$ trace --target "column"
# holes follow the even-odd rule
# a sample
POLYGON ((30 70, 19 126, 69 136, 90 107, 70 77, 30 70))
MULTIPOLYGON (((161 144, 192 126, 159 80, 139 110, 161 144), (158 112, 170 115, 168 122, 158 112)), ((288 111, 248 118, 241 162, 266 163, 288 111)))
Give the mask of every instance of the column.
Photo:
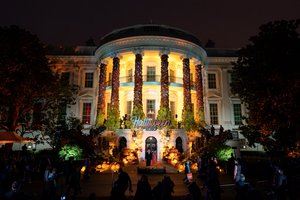
POLYGON ((99 83, 98 95, 97 112, 97 116, 96 125, 99 126, 103 125, 105 112, 105 98, 106 80, 106 76, 107 64, 105 63, 101 63, 100 66, 99 83))
POLYGON ((221 68, 221 79, 220 83, 221 89, 222 98, 221 103, 222 101, 221 107, 222 113, 220 113, 221 118, 220 119, 219 121, 221 126, 222 124, 224 128, 230 127, 233 123, 234 125, 234 119, 232 118, 233 114, 233 107, 230 96, 230 83, 228 79, 228 69, 224 68, 221 68))
POLYGON ((184 104, 184 110, 191 110, 191 92, 190 75, 190 63, 189 58, 184 58, 183 61, 183 86, 184 92, 183 96, 184 104))
POLYGON ((169 83, 168 66, 168 56, 167 54, 163 54, 162 56, 161 54, 161 97, 160 108, 165 108, 169 109, 169 83))
POLYGON ((119 78, 120 72, 120 59, 118 57, 114 57, 113 59, 113 63, 112 80, 112 86, 111 103, 111 108, 116 109, 114 110, 119 111, 119 92, 120 82, 119 78))
POLYGON ((195 77, 196 81, 195 83, 196 97, 196 107, 197 111, 196 118, 197 116, 196 121, 200 122, 204 122, 204 110, 203 93, 203 87, 202 70, 202 66, 201 64, 197 64, 195 67, 196 73, 195 77))
POLYGON ((135 64, 134 83, 134 98, 133 105, 132 116, 142 119, 146 116, 145 115, 143 111, 142 93, 143 81, 143 77, 142 75, 143 71, 142 60, 142 52, 141 50, 137 50, 133 53, 135 53, 135 64))
POLYGON ((135 55, 135 65, 134 82, 134 97, 133 106, 135 107, 139 107, 143 108, 142 101, 142 89, 143 85, 142 68, 142 55, 139 53, 135 55))

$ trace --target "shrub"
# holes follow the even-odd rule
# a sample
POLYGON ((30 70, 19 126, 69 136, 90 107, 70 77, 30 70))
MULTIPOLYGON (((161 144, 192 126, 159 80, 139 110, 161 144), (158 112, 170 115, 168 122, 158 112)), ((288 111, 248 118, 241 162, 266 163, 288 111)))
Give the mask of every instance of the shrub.
POLYGON ((71 157, 75 159, 76 160, 80 159, 82 156, 82 154, 83 150, 79 147, 80 146, 67 144, 62 147, 62 148, 59 152, 59 157, 65 160, 69 160, 71 157))

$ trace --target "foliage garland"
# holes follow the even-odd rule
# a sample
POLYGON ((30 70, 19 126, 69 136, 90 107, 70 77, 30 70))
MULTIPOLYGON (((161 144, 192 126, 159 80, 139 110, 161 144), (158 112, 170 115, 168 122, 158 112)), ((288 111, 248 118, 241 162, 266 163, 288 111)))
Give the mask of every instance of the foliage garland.
POLYGON ((196 117, 196 122, 204 126, 204 111, 203 94, 203 88, 202 71, 201 72, 202 65, 200 64, 198 65, 196 65, 196 72, 195 76, 196 80, 195 82, 196 98, 196 106, 197 110, 196 117))
POLYGON ((112 84, 111 104, 111 107, 119 111, 119 92, 120 82, 119 78, 120 72, 120 59, 118 57, 114 57, 113 60, 112 84))
POLYGON ((115 109, 117 108, 111 107, 113 108, 109 109, 107 120, 105 124, 105 125, 108 130, 115 131, 115 130, 120 128, 120 114, 119 110, 115 109))
POLYGON ((145 114, 144 114, 142 106, 133 106, 132 116, 136 117, 142 120, 145 118, 145 114))
POLYGON ((143 84, 142 71, 142 55, 140 54, 136 54, 135 65, 135 80, 134 89, 134 101, 133 103, 135 107, 143 107, 142 100, 142 88, 143 84))
POLYGON ((168 68, 168 55, 164 54, 161 57, 161 99, 160 108, 169 108, 169 85, 168 68))
POLYGON ((196 129, 196 125, 194 117, 194 114, 191 108, 190 107, 192 106, 187 106, 189 107, 184 110, 183 111, 182 118, 182 122, 184 126, 184 127, 187 131, 196 129))
POLYGON ((98 98, 97 113, 96 126, 102 126, 104 122, 105 114, 105 97, 106 79, 106 64, 101 63, 100 67, 99 82, 98 98))

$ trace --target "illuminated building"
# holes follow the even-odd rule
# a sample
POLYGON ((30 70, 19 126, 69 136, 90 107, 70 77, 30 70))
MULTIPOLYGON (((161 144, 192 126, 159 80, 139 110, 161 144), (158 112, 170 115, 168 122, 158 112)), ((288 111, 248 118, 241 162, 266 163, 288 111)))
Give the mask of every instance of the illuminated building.
MULTIPOLYGON (((204 120, 207 125, 213 124, 217 134, 221 124, 225 130, 230 129, 234 134, 241 122, 244 109, 237 97, 232 95, 230 91, 230 75, 231 63, 237 60, 235 50, 227 49, 203 48, 201 42, 193 35, 184 31, 169 26, 149 24, 129 27, 113 31, 102 38, 98 47, 90 46, 79 46, 72 52, 48 53, 48 58, 53 64, 54 69, 59 71, 63 76, 68 78, 71 84, 79 85, 80 90, 77 99, 77 104, 67 108, 67 113, 81 119, 87 133, 96 123, 97 114, 101 113, 103 119, 107 119, 109 109, 113 108, 119 111, 121 119, 125 115, 132 116, 132 111, 135 106, 141 106, 143 112, 148 119, 155 120, 161 107, 168 107, 172 117, 177 123, 182 121, 182 111, 190 108, 196 121, 204 120)), ((163 146, 161 133, 157 130, 146 131, 142 133, 141 143, 142 153, 150 145, 156 145, 158 159, 162 159, 160 150, 163 146)), ((189 151, 190 147, 185 129, 176 124, 176 128, 169 132, 168 144, 177 148, 181 145, 182 151, 189 151)), ((128 147, 136 142, 131 130, 122 128, 116 131, 118 138, 126 141, 128 147)), ((240 145, 232 140, 231 145, 240 145)), ((139 157, 144 158, 144 152, 139 157)))

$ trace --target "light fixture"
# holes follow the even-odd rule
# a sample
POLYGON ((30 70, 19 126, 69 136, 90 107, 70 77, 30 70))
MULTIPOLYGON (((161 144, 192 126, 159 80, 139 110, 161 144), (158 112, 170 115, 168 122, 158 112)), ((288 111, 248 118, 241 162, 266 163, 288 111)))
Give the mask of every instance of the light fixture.
POLYGON ((133 131, 132 138, 135 143, 137 136, 136 131, 133 131))
POLYGON ((169 129, 166 133, 166 139, 169 143, 170 139, 170 134, 169 129))
POLYGON ((149 114, 154 114, 154 112, 151 108, 148 113, 149 114))

